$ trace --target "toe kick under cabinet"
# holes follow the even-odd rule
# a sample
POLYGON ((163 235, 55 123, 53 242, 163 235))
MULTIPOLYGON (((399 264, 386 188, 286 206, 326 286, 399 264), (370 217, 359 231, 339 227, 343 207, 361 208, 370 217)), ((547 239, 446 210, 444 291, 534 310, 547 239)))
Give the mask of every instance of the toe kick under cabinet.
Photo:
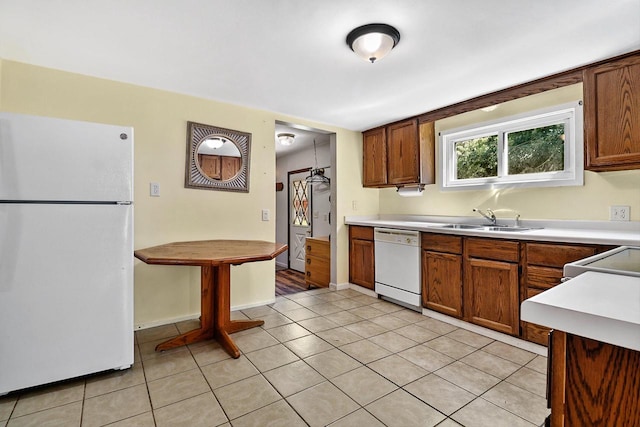
POLYGON ((321 287, 328 287, 330 280, 330 242, 328 237, 307 237, 305 244, 305 281, 308 287, 312 286, 321 287))

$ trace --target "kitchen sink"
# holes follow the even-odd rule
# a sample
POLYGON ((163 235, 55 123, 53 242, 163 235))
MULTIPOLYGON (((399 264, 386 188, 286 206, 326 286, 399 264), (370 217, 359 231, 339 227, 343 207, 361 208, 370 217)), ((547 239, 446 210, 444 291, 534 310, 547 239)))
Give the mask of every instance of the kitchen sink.
POLYGON ((464 230, 483 230, 487 231, 510 232, 522 232, 532 230, 533 228, 526 227, 512 226, 486 225, 464 224, 447 224, 438 227, 444 228, 464 230))
POLYGON ((531 230, 531 228, 524 227, 506 226, 484 226, 483 229, 489 231, 493 231, 514 232, 519 232, 531 230))

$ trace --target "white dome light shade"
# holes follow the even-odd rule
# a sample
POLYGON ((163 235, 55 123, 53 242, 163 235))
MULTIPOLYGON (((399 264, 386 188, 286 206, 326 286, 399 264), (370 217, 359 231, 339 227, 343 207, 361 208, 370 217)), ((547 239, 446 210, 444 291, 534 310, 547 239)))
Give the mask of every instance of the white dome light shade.
POLYGON ((224 142, 221 138, 213 137, 214 138, 209 138, 204 141, 204 144, 209 148, 213 149, 217 149, 221 147, 224 143, 224 142))
POLYGON ((346 41, 348 46, 359 56, 365 60, 372 63, 386 56, 398 43, 400 39, 400 33, 395 28, 385 24, 367 24, 351 31, 348 35, 346 41))
POLYGON ((281 145, 283 145, 287 146, 292 145, 294 141, 295 135, 291 133, 280 133, 276 135, 281 145))

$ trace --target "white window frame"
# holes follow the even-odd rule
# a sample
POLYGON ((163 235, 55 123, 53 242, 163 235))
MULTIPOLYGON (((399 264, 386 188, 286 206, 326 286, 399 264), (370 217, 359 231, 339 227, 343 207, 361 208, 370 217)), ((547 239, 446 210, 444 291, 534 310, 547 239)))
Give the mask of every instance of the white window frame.
POLYGON ((440 149, 439 164, 441 190, 462 190, 523 187, 582 186, 584 181, 583 113, 582 100, 508 117, 497 120, 449 130, 441 132, 439 140, 440 149), (508 175, 508 145, 505 140, 506 133, 552 125, 559 123, 565 123, 565 134, 564 171, 558 171, 512 175, 508 175), (457 162, 455 144, 458 142, 491 135, 498 135, 498 172, 496 177, 457 179, 457 162))

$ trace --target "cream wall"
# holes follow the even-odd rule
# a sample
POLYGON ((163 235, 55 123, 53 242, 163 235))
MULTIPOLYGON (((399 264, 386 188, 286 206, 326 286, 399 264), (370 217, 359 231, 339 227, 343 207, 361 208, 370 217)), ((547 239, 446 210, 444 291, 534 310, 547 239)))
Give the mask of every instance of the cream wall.
MULTIPOLYGON (((583 187, 526 188, 472 191, 440 191, 437 185, 427 185, 421 198, 403 198, 397 195, 395 189, 380 190, 380 213, 388 214, 474 216, 473 207, 495 209, 497 218, 508 218, 513 219, 516 211, 525 219, 609 220, 609 205, 631 205, 631 220, 640 221, 640 170, 632 171, 604 172, 597 173, 585 170, 583 187)), ((436 121, 436 135, 442 131, 559 104, 582 99, 582 83, 503 103, 493 112, 475 111, 436 121)), ((440 156, 440 144, 436 140, 436 152, 440 156)), ((439 165, 435 176, 439 176, 439 165)))
MULTIPOLYGON (((339 218, 351 214, 339 197, 350 199, 349 191, 360 184, 360 172, 350 165, 361 151, 361 133, 354 132, 266 112, 163 91, 39 67, 5 60, 0 62, 0 106, 4 111, 133 126, 135 138, 134 186, 135 220, 134 245, 136 249, 174 241, 228 238, 275 240, 275 221, 261 222, 261 209, 265 208, 275 212, 275 159, 274 136, 276 120, 298 123, 336 133, 335 177, 356 182, 339 188, 335 209, 339 218), (188 189, 184 188, 186 121, 194 121, 251 133, 250 193, 241 193, 188 189), (162 195, 158 198, 149 196, 149 182, 159 182, 162 195)), ((145 326, 195 316, 199 313, 199 269, 195 267, 150 266, 135 260, 135 324, 145 326)), ((274 300, 274 261, 249 264, 232 268, 232 286, 231 303, 234 308, 264 304, 274 300)), ((337 226, 338 281, 346 281, 348 274, 346 261, 348 250, 346 227, 337 226)), ((375 201, 365 203, 377 206, 377 196, 375 201)))

